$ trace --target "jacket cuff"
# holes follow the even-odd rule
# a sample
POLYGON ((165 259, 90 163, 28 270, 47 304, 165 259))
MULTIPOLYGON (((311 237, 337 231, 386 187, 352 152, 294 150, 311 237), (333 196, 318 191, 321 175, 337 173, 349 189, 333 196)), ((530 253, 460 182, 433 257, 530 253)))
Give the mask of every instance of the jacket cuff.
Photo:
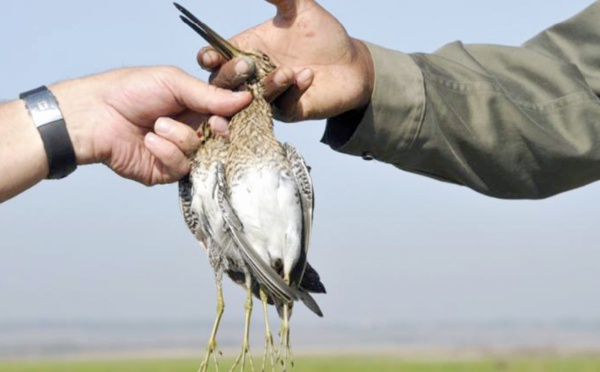
POLYGON ((373 60, 375 71, 374 89, 370 104, 366 108, 346 113, 334 118, 328 119, 326 128, 322 141, 330 145, 332 149, 347 154, 361 156, 366 159, 376 159, 390 163, 398 163, 404 151, 409 148, 418 133, 423 114, 425 103, 425 96, 423 79, 421 71, 409 55, 388 49, 370 43, 366 43, 373 60))

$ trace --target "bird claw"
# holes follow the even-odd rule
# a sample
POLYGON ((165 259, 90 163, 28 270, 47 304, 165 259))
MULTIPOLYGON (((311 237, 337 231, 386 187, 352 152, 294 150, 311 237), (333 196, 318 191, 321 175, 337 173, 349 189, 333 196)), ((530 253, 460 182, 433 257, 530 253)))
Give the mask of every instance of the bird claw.
POLYGON ((222 357, 222 352, 218 348, 218 346, 215 339, 211 339, 208 344, 206 353, 205 357, 198 370, 198 372, 207 372, 210 361, 210 357, 212 356, 216 371, 218 372, 219 368, 218 367, 217 352, 222 357))
POLYGON ((275 370, 276 361, 277 359, 275 347, 272 334, 268 333, 265 337, 265 348, 263 357, 262 372, 265 372, 268 357, 270 357, 271 371, 275 370))
POLYGON ((294 366, 293 357, 291 349, 290 340, 289 324, 284 321, 279 332, 280 340, 281 340, 280 349, 278 354, 277 359, 283 368, 282 371, 286 372, 288 368, 288 363, 292 367, 294 366), (282 358, 282 349, 284 354, 282 358))
POLYGON ((250 367, 251 367, 251 371, 254 372, 253 360, 252 359, 251 355, 249 354, 249 350, 250 348, 248 343, 244 342, 241 353, 240 354, 229 371, 232 372, 240 365, 240 372, 243 372, 245 369, 246 359, 248 356, 250 367))

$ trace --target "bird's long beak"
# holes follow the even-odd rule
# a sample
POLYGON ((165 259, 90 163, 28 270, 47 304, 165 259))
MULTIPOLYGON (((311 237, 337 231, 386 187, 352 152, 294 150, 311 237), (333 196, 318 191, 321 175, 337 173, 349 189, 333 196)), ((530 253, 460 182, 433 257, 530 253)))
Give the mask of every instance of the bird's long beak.
POLYGON ((177 3, 174 3, 175 7, 184 15, 180 15, 181 20, 189 26, 201 36, 218 52, 229 61, 235 57, 242 55, 242 52, 226 40, 219 35, 185 8, 177 3))

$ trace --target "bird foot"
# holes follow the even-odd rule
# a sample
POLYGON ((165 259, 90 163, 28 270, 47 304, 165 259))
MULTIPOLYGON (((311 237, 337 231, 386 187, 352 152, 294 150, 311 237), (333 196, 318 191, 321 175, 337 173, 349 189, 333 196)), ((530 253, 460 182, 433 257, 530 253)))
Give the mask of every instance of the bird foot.
POLYGON ((288 365, 292 367, 294 366, 293 357, 291 349, 290 340, 289 323, 284 322, 281 327, 279 334, 281 342, 280 348, 277 359, 283 367, 282 371, 285 372, 288 370, 288 365), (281 355, 283 349, 283 356, 281 355))
POLYGON ((263 358, 262 368, 262 372, 265 372, 266 368, 267 361, 269 358, 271 367, 271 371, 275 370, 277 356, 272 334, 268 333, 265 337, 265 348, 263 358))
POLYGON ((198 372, 206 372, 210 363, 210 357, 212 356, 216 371, 218 372, 219 369, 218 366, 217 354, 222 355, 222 352, 218 348, 216 340, 211 338, 207 346, 206 353, 205 357, 201 365, 198 370, 198 372))
POLYGON ((254 370, 252 358, 249 352, 250 349, 249 344, 250 343, 244 342, 241 353, 240 354, 229 371, 232 372, 239 366, 240 366, 240 372, 242 372, 245 370, 246 358, 247 360, 248 358, 251 369, 252 372, 254 372, 254 370))

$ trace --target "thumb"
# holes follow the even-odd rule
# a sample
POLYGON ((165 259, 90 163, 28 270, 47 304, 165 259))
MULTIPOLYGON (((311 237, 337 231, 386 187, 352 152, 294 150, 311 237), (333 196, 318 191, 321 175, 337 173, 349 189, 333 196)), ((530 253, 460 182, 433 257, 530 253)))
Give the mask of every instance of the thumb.
POLYGON ((265 0, 268 2, 276 6, 277 10, 277 15, 273 20, 283 22, 289 22, 293 21, 296 17, 301 4, 305 2, 309 2, 313 0, 265 0))
POLYGON ((216 87, 208 84, 180 70, 173 70, 176 72, 166 81, 177 102, 181 104, 185 107, 197 112, 214 114, 224 116, 231 116, 249 104, 252 99, 252 95, 247 92, 234 92, 216 87))

